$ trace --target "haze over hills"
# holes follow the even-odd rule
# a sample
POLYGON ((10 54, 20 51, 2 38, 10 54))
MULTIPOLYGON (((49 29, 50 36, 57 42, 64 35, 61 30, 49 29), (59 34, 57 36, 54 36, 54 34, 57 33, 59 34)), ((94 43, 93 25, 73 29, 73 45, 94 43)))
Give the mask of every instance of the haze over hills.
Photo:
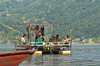
MULTIPOLYGON (((0 26, 0 34, 4 36, 2 33, 5 33, 5 37, 6 35, 8 40, 13 38, 13 34, 12 31, 13 33, 14 24, 23 23, 70 23, 72 24, 73 32, 73 38, 79 38, 83 36, 86 38, 99 38, 100 36, 100 0, 0 0, 0 23, 1 21, 0 26), (3 24, 3 25, 1 24, 2 22, 3 24)), ((23 31, 21 30, 23 29, 18 29, 19 32, 23 31)), ((2 39, 4 39, 3 37, 2 39)))

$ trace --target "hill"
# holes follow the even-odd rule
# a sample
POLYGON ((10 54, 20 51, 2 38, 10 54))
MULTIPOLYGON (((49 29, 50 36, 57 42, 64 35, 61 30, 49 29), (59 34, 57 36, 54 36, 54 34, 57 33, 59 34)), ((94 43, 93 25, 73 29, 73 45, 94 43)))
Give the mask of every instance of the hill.
MULTIPOLYGON (((100 28, 100 0, 0 0, 0 22, 1 22, 6 25, 12 28, 14 28, 14 24, 23 23, 70 23, 72 24, 73 32, 73 38, 79 38, 83 36, 86 38, 98 38, 100 35, 100 30, 99 32, 100 28)), ((3 32, 4 30, 5 36, 12 37, 14 37, 10 34, 13 32, 13 29, 8 29, 10 28, 4 27, 1 23, 0 26, 0 32, 3 32)), ((19 28, 18 29, 21 33, 22 29, 19 28)), ((8 38, 6 39, 10 40, 13 38, 8 38)))

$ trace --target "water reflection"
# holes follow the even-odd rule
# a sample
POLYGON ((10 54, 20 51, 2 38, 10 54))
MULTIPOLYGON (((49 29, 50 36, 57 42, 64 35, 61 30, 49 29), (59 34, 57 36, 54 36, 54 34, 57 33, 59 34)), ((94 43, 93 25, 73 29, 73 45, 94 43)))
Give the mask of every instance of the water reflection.
POLYGON ((71 55, 46 55, 34 56, 35 55, 31 56, 32 57, 28 59, 21 64, 19 65, 22 66, 72 66, 72 60, 71 55))

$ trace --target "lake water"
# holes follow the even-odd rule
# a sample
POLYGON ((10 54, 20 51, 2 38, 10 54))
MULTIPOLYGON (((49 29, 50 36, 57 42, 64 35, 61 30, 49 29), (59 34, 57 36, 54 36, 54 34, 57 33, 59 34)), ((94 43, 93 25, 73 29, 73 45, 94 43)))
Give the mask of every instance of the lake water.
MULTIPOLYGON (((25 60, 24 62, 19 65, 20 66, 100 66, 100 46, 99 45, 97 46, 74 46, 72 47, 72 51, 71 55, 44 55, 36 56, 32 55, 29 59, 25 60)), ((2 45, 4 46, 0 46, 0 52, 9 52, 14 50, 14 46, 8 45, 2 45)))

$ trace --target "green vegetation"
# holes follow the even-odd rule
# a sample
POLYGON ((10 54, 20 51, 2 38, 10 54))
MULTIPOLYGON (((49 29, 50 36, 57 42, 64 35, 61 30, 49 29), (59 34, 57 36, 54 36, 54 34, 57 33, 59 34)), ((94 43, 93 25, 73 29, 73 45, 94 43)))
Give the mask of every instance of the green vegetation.
MULTIPOLYGON (((86 38, 94 38, 95 42, 96 40, 100 40, 100 0, 0 0, 0 22, 2 22, 3 24, 0 23, 0 38, 1 36, 0 40, 12 40, 14 37, 14 24, 23 23, 70 23, 72 24, 73 32, 73 38, 81 38, 83 35, 86 38)), ((25 30, 23 31, 21 31, 27 27, 20 28, 21 27, 17 28, 18 32, 21 34, 25 32, 25 30)), ((47 37, 48 36, 52 35, 46 29, 47 35, 48 33, 47 37)), ((59 32, 63 31, 64 28, 63 27, 61 31, 59 28, 59 32)))

